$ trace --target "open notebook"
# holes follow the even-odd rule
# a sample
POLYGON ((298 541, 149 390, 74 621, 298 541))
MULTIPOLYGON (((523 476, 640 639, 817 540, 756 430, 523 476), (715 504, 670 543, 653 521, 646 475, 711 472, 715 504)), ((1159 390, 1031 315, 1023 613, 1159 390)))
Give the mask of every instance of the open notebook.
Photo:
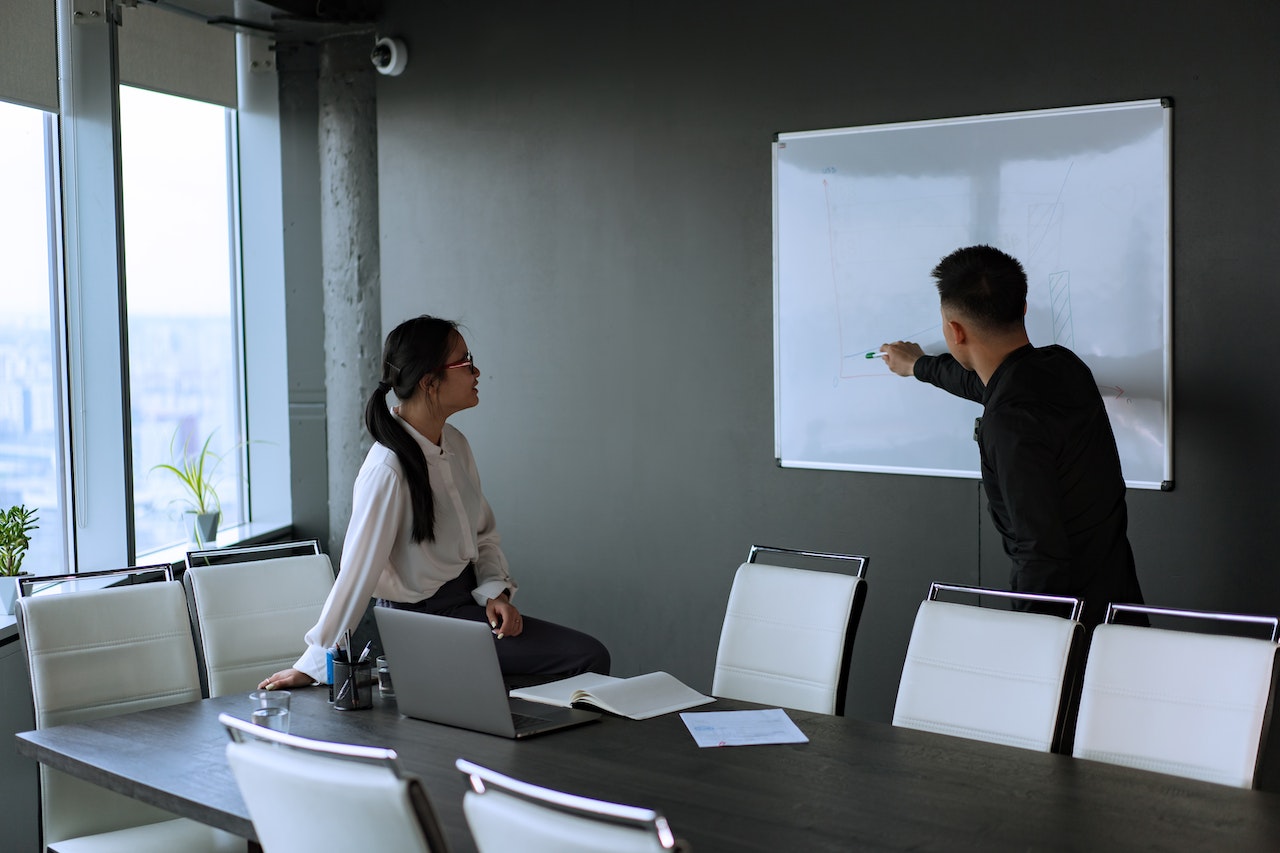
POLYGON ((587 673, 540 685, 515 689, 510 692, 511 697, 565 707, 580 707, 584 706, 636 720, 645 719, 711 702, 715 699, 699 693, 666 672, 659 671, 624 679, 605 675, 587 673))

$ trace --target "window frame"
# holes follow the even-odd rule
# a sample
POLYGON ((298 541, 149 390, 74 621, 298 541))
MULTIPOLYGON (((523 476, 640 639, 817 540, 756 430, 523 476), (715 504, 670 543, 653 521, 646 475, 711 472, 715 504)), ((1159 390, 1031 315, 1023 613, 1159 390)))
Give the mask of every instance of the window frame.
MULTIPOLYGON (((58 196, 61 226, 59 378, 64 384, 65 517, 68 560, 73 571, 90 571, 137 564, 134 513, 122 208, 118 56, 115 25, 108 21, 74 24, 71 3, 58 3, 58 26, 62 66, 56 169, 62 177, 58 196)), ((246 442, 239 451, 246 476, 235 487, 240 489, 246 523, 220 533, 218 545, 258 541, 290 535, 291 506, 287 361, 282 330, 285 326, 282 191, 278 97, 275 72, 249 71, 247 35, 237 35, 237 72, 241 108, 228 110, 228 152, 234 316, 240 349, 235 372, 246 442)), ((146 553, 148 561, 182 561, 187 544, 146 553)))

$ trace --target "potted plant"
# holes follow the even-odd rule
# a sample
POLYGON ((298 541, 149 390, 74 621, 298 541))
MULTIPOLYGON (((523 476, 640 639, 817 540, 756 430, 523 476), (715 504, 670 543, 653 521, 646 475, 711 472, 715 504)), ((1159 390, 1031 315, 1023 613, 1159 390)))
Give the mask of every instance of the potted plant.
POLYGON ((21 567, 31 540, 30 532, 38 528, 35 522, 39 520, 35 509, 28 509, 23 505, 14 505, 0 515, 0 607, 6 615, 12 615, 17 594, 17 585, 20 577, 29 574, 22 571, 21 567))
POLYGON ((207 437, 198 453, 188 454, 188 446, 184 443, 181 454, 173 453, 177 437, 176 431, 170 445, 170 453, 175 462, 156 464, 151 470, 167 471, 177 478, 185 492, 184 502, 188 507, 184 514, 190 516, 190 541, 199 546, 216 541, 221 508, 213 476, 223 457, 210 450, 213 433, 207 437))

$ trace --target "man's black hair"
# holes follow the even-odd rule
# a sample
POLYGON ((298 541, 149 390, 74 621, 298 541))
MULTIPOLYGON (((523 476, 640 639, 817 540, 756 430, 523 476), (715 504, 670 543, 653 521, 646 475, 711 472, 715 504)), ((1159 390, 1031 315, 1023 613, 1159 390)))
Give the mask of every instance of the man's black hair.
POLYGON ((1027 278, 1023 267, 1017 259, 989 245, 977 245, 956 250, 941 260, 932 271, 943 307, 952 311, 983 328, 999 330, 1021 327, 1024 320, 1027 292, 1027 278))

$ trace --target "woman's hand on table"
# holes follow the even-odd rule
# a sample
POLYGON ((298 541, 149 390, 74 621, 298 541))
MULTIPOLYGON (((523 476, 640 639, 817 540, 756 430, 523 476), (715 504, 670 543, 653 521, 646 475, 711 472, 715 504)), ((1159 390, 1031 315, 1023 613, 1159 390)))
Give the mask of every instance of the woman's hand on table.
POLYGON ((292 668, 277 672, 265 679, 258 685, 258 689, 273 690, 308 686, 316 682, 312 677, 298 670, 292 668))

